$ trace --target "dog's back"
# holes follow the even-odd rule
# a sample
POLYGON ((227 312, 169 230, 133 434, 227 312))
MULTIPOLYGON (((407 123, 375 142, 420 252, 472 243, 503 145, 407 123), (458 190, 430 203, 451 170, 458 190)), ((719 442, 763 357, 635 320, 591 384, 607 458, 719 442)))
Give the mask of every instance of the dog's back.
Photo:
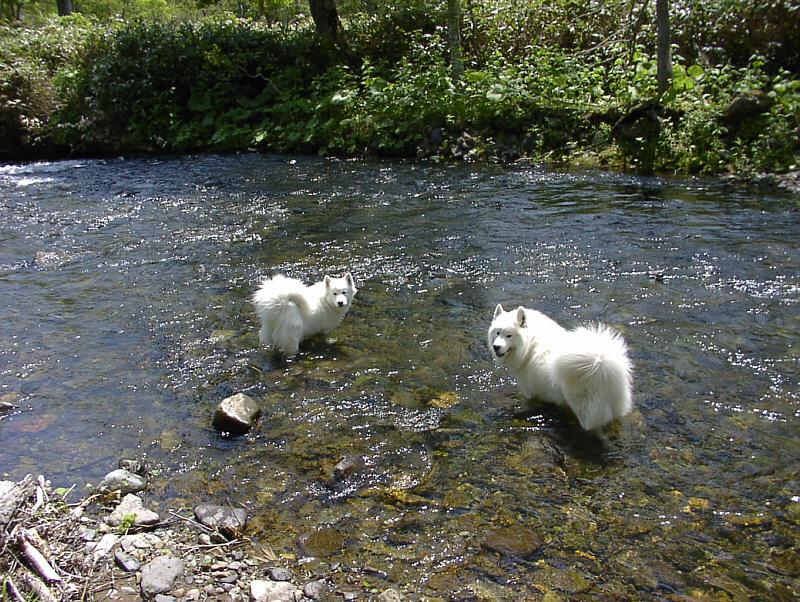
POLYGON ((604 325, 580 327, 566 334, 559 349, 552 356, 551 367, 553 380, 561 386, 566 401, 578 418, 583 428, 589 430, 602 426, 632 410, 631 389, 631 367, 625 342, 616 332, 604 325))

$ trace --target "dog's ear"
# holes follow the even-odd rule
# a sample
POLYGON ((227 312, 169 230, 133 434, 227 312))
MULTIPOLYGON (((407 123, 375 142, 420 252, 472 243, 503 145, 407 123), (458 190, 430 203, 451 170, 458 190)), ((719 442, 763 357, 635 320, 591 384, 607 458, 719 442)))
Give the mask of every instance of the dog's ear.
POLYGON ((495 319, 497 317, 504 312, 504 310, 501 304, 498 303, 495 309, 494 315, 495 319))
POLYGON ((345 276, 346 281, 350 287, 354 289, 355 285, 354 280, 350 272, 347 272, 345 276))
POLYGON ((516 320, 518 327, 526 327, 526 318, 525 309, 521 306, 517 309, 517 315, 516 320))
POLYGON ((331 284, 331 279, 329 275, 326 275, 324 279, 324 283, 325 281, 326 288, 330 288, 331 284))

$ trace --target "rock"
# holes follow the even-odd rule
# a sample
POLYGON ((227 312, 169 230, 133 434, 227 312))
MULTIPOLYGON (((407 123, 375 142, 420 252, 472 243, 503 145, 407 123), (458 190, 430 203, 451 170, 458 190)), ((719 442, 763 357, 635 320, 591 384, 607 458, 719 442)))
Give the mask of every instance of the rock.
POLYGON ((94 558, 97 559, 110 555, 110 552, 119 540, 118 536, 114 534, 108 533, 101 538, 94 548, 92 552, 94 558))
POLYGON ((142 567, 140 587, 144 596, 151 596, 169 591, 173 588, 176 580, 184 574, 184 565, 183 561, 177 558, 169 556, 162 556, 155 559, 142 567))
POLYGON ((290 581, 292 578, 292 572, 288 569, 281 567, 271 567, 267 569, 267 574, 272 581, 290 581))
POLYGON ((645 142, 654 140, 660 131, 661 127, 661 121, 656 112, 656 103, 649 101, 635 106, 630 112, 619 119, 613 127, 611 132, 614 139, 620 142, 645 142))
POLYGON ((333 489, 338 491, 344 488, 347 479, 356 472, 366 467, 366 461, 364 456, 360 454, 348 454, 341 459, 333 468, 332 473, 326 484, 333 489))
POLYGON ((159 522, 160 518, 157 513, 144 507, 141 499, 137 496, 133 494, 127 494, 116 508, 105 520, 110 526, 119 526, 125 521, 126 517, 133 516, 134 520, 133 525, 138 526, 144 526, 153 525, 159 522))
POLYGON ((771 107, 774 101, 761 90, 750 90, 735 97, 727 107, 724 112, 724 118, 727 122, 736 126, 747 119, 768 111, 771 107))
POLYGON ((119 550, 115 554, 115 560, 118 566, 125 572, 136 572, 141 566, 139 561, 123 551, 119 550))
POLYGON ((220 431, 234 435, 238 435, 246 433, 255 423, 260 414, 260 409, 252 399, 245 394, 239 393, 223 400, 217 408, 213 418, 212 424, 214 428, 220 431))
POLYGON ((144 477, 147 473, 147 465, 144 460, 135 458, 127 458, 125 459, 120 459, 118 465, 119 468, 144 477))
POLYGON ((246 510, 239 508, 233 508, 216 505, 203 505, 195 508, 194 513, 197 520, 207 527, 217 530, 228 539, 235 539, 241 534, 246 524, 247 518, 246 510))
POLYGON ((122 494, 132 493, 145 489, 147 485, 147 480, 141 476, 123 469, 117 469, 107 474, 98 487, 98 490, 105 493, 118 491, 122 494))
POLYGON ((395 589, 387 589, 380 594, 377 598, 377 602, 403 602, 406 598, 395 589))
POLYGON ((304 535, 299 538, 299 546, 301 551, 305 556, 312 557, 323 557, 328 556, 340 550, 345 545, 345 538, 340 532, 333 528, 322 528, 309 534, 304 535))
POLYGON ((456 159, 467 159, 471 158, 471 151, 473 151, 477 145, 478 140, 466 132, 464 132, 457 140, 451 148, 451 154, 456 159))
POLYGON ((543 544, 535 533, 531 530, 519 525, 500 528, 490 531, 480 540, 480 545, 485 549, 496 552, 503 555, 510 555, 522 558, 527 558, 535 553, 543 544))
POLYGON ((123 550, 128 553, 134 550, 143 550, 159 547, 162 543, 161 539, 157 535, 150 533, 139 533, 121 537, 120 544, 123 550))
POLYGON ((255 580, 251 582, 250 595, 252 601, 257 602, 287 602, 295 600, 295 586, 287 582, 277 582, 269 581, 255 580))
POLYGON ((320 600, 324 598, 327 592, 327 587, 323 582, 319 581, 313 581, 306 584, 303 589, 304 596, 313 600, 320 600))

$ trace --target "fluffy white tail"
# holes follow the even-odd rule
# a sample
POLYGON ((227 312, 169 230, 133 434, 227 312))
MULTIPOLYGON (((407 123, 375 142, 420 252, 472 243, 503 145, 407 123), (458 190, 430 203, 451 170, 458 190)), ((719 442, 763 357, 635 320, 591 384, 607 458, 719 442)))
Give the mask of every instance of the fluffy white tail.
POLYGON ((631 364, 627 354, 627 347, 621 336, 604 325, 586 327, 568 332, 563 344, 554 354, 551 360, 553 380, 562 389, 566 402, 577 416, 582 427, 587 430, 598 428, 630 412, 632 408, 631 391, 631 364))

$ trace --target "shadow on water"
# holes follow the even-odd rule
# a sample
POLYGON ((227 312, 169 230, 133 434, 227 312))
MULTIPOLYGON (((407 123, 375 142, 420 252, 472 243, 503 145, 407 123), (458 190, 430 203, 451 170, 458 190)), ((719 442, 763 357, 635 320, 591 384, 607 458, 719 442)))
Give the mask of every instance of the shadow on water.
POLYGON ((648 179, 592 172, 552 172, 535 167, 441 166, 242 155, 36 164, 0 167, 0 472, 13 478, 42 472, 58 484, 97 482, 123 456, 145 456, 153 469, 148 496, 180 505, 222 500, 248 507, 254 544, 347 567, 347 578, 382 587, 395 584, 413 595, 474 599, 540 599, 548 592, 568 599, 670 598, 789 599, 800 590, 798 436, 798 212, 786 199, 728 189, 709 181, 648 179), (491 363, 484 335, 496 303, 536 307, 567 326, 598 319, 613 325, 627 337, 635 366, 636 413, 623 421, 609 443, 581 431, 572 415, 544 404, 524 405, 509 374, 491 363), (360 287, 353 310, 331 337, 305 342, 297 356, 285 362, 259 346, 249 298, 260 278, 280 271, 307 281, 351 271, 360 287), (256 428, 242 437, 222 438, 210 425, 218 401, 238 391, 253 396, 264 412, 256 428))

